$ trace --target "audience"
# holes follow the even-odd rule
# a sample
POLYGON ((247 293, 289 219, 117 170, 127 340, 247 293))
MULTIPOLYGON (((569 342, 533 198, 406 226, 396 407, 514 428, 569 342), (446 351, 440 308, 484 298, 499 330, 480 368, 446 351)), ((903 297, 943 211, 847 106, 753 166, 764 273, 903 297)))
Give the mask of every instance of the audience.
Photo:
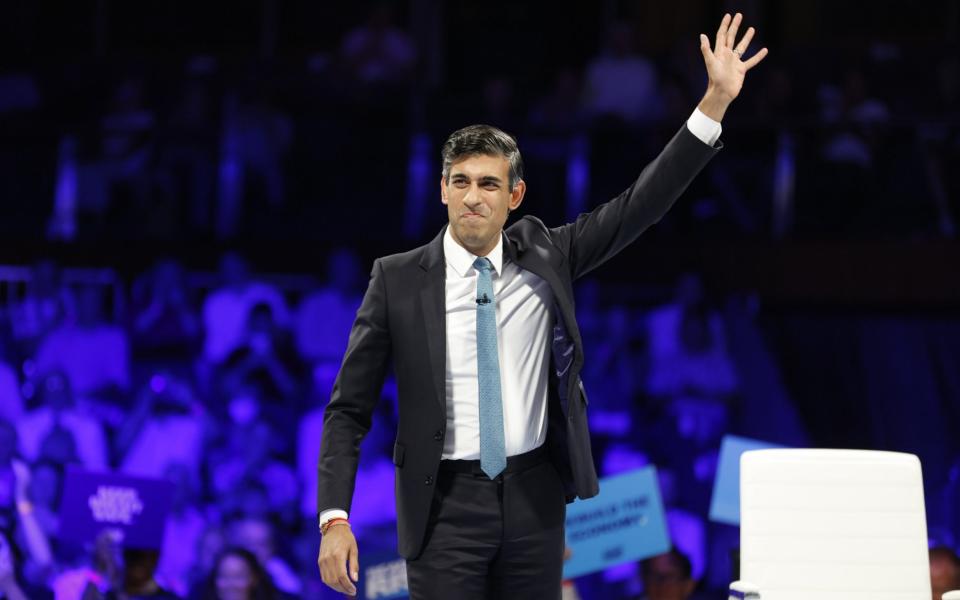
MULTIPOLYGON (((618 186, 634 176, 637 163, 688 115, 706 85, 699 45, 666 13, 631 5, 612 10, 597 8, 561 52, 546 52, 536 35, 518 47, 509 36, 520 22, 550 28, 541 41, 554 44, 557 28, 576 28, 588 10, 546 16, 522 7, 511 13, 511 24, 491 32, 490 45, 530 53, 531 61, 491 61, 480 45, 449 45, 438 33, 450 26, 484 25, 484 18, 468 7, 426 15, 418 5, 379 1, 345 11, 342 19, 305 10, 303 18, 321 19, 326 45, 305 47, 308 60, 298 52, 277 52, 278 34, 296 47, 300 18, 264 18, 257 49, 244 48, 236 59, 185 43, 184 51, 157 55, 157 64, 126 60, 107 52, 88 62, 65 53, 60 71, 40 74, 23 65, 0 74, 0 120, 16 132, 0 139, 0 202, 8 202, 4 226, 27 239, 58 233, 68 239, 257 239, 314 241, 319 230, 347 243, 354 232, 336 227, 342 212, 317 198, 354 199, 375 209, 367 212, 368 238, 400 240, 405 231, 392 216, 403 214, 406 186, 404 167, 426 149, 438 147, 451 124, 489 120, 522 137, 524 153, 544 168, 531 171, 529 206, 541 205, 536 214, 576 216, 587 194, 613 178, 618 186), (389 185, 367 176, 372 164, 389 185), (552 213, 549 208, 562 206, 565 194, 569 210, 552 213), (57 182, 55 191, 34 181, 57 182)), ((921 21, 937 19, 934 12, 904 26, 901 40, 841 42, 834 32, 808 47, 797 39, 780 40, 739 109, 726 120, 741 142, 690 189, 693 233, 712 232, 719 221, 722 235, 814 235, 863 231, 876 235, 955 237, 958 189, 949 168, 956 157, 957 61, 949 39, 913 44, 921 21), (776 197, 796 195, 797 220, 780 229, 769 216, 773 178, 794 180, 776 197), (856 199, 861 189, 883 194, 866 205, 856 199), (805 69, 811 57, 830 63, 828 69, 805 69)), ((29 347, 62 319, 72 320, 74 307, 55 270, 39 263, 29 291, 13 303, 15 338, 29 347)), ((191 336, 195 328, 147 300, 141 324, 191 336)), ((761 12, 758 30, 770 32, 775 16, 761 12)), ((702 21, 703 11, 687 11, 686 19, 702 21)), ((218 363, 221 351, 212 346, 208 358, 218 363)), ((676 213, 664 225, 678 227, 676 213)))
MULTIPOLYGON (((91 597, 281 598, 315 594, 319 588, 311 549, 316 540, 315 463, 324 411, 338 368, 334 342, 314 343, 317 337, 338 339, 343 347, 364 281, 358 260, 352 253, 340 250, 330 254, 326 287, 289 296, 298 319, 291 324, 285 294, 272 283, 260 281, 237 255, 227 255, 222 263, 223 285, 209 292, 205 310, 205 345, 201 349, 193 282, 176 262, 161 262, 133 287, 133 319, 121 319, 127 329, 108 324, 98 313, 92 288, 80 286, 76 329, 86 333, 104 330, 124 349, 129 329, 138 349, 167 347, 170 351, 135 355, 120 371, 59 354, 49 340, 69 326, 59 325, 39 341, 44 362, 25 367, 27 411, 14 420, 0 418, 0 515, 25 549, 16 580, 22 590, 53 588, 61 598, 75 598, 85 589, 91 597), (174 492, 164 538, 158 551, 123 549, 103 535, 92 558, 59 541, 59 504, 66 466, 75 465, 172 481, 174 492), (68 368, 82 379, 88 394, 120 394, 114 404, 122 418, 115 419, 99 403, 77 401, 68 368), (210 367, 207 388, 203 388, 203 363, 210 367), (30 504, 29 515, 15 510, 20 503, 30 504), (190 361, 199 358, 200 370, 193 372, 190 361), (136 380, 132 396, 123 390, 136 380)), ((678 282, 673 302, 654 309, 646 320, 622 305, 605 303, 605 289, 593 281, 582 288, 583 334, 598 351, 585 376, 599 410, 592 412, 605 476, 657 464, 668 525, 677 549, 644 562, 640 574, 646 599, 689 599, 722 544, 705 520, 708 485, 714 474, 718 437, 729 428, 739 382, 732 358, 726 352, 724 324, 719 312, 709 307, 699 276, 687 275, 678 282)), ((358 485, 367 489, 392 490, 394 473, 391 457, 395 426, 395 386, 389 378, 372 429, 362 445, 358 485)), ((389 552, 393 549, 393 506, 374 493, 359 497, 351 511, 353 527, 368 549, 389 552)), ((931 574, 936 590, 954 587, 955 563, 947 550, 931 552, 931 574)), ((632 595, 642 583, 622 569, 596 582, 632 595)), ((18 372, 6 368, 8 393, 19 396, 18 372)), ((0 580, 13 596, 12 582, 0 580)), ((722 582, 702 581, 718 590, 722 582)))
MULTIPOLYGON (((474 91, 460 106, 443 77, 463 57, 436 49, 393 2, 374 2, 359 27, 336 31, 323 69, 310 64, 310 101, 297 100, 303 66, 272 54, 265 35, 261 58, 233 64, 202 54, 172 69, 109 65, 106 60, 39 75, 0 73, 0 117, 5 125, 39 113, 52 146, 31 153, 23 173, 0 170, 0 202, 20 202, 20 179, 57 182, 45 195, 76 216, 81 240, 157 238, 178 243, 186 236, 242 241, 248 233, 275 241, 314 239, 325 226, 346 246, 328 252, 324 280, 312 290, 256 274, 237 252, 223 254, 215 284, 187 266, 194 258, 162 258, 124 290, 76 279, 50 259, 17 269, 0 320, 0 594, 10 598, 78 598, 85 588, 91 597, 275 598, 313 594, 316 588, 316 461, 325 407, 367 279, 368 263, 354 252, 356 228, 339 228, 328 205, 349 193, 346 209, 364 214, 364 253, 401 235, 393 215, 403 213, 405 149, 428 150, 442 140, 437 123, 463 123, 478 115, 522 136, 525 160, 534 161, 528 210, 554 225, 586 208, 603 185, 630 180, 643 153, 687 116, 703 86, 702 61, 695 43, 658 52, 628 15, 611 14, 588 52, 573 45, 553 60, 554 70, 532 74, 515 64, 466 74, 474 91), (103 537, 91 558, 60 542, 60 505, 66 468, 77 467, 165 479, 173 483, 173 502, 160 552, 125 549, 103 537), (73 101, 47 106, 68 77, 82 81, 95 91, 67 94, 73 101), (395 155, 402 173, 387 177, 382 158, 395 155), (364 188, 376 182, 393 193, 380 195, 364 188)), ((783 49, 763 75, 761 91, 723 125, 750 148, 719 162, 687 192, 698 235, 719 197, 749 206, 721 235, 746 231, 765 236, 773 166, 746 153, 776 157, 780 169, 798 182, 796 235, 889 231, 852 196, 861 189, 878 190, 908 206, 916 195, 932 199, 930 212, 892 212, 900 234, 953 237, 960 193, 950 170, 958 155, 958 61, 948 52, 930 62, 919 52, 894 51, 905 72, 916 66, 910 88, 930 91, 922 101, 898 97, 876 60, 859 63, 850 49, 831 48, 832 68, 820 74, 795 67, 824 49, 783 49)), ((735 427, 742 376, 726 342, 734 338, 697 275, 681 279, 673 299, 642 316, 638 309, 669 299, 657 293, 608 301, 593 280, 577 289, 581 332, 591 352, 583 372, 604 475, 657 463, 675 550, 642 563, 644 599, 690 599, 719 543, 705 516, 719 437, 735 427)), ((358 486, 392 489, 393 414, 388 383, 373 429, 362 447, 358 486)), ((355 530, 389 551, 394 505, 367 493, 351 509, 355 530)), ((957 556, 945 547, 930 553, 934 597, 960 586, 957 556)), ((46 231, 10 205, 2 225, 35 239, 46 231)), ((5 166, 22 150, 15 135, 0 140, 5 166)), ((671 214, 663 225, 687 233, 671 214)))

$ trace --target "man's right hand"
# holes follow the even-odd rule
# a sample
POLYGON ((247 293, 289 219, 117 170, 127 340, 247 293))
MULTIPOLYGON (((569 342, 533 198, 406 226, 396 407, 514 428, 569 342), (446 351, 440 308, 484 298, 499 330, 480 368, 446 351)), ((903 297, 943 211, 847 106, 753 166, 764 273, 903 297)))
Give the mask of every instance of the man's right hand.
POLYGON ((326 534, 322 536, 318 560, 318 564, 323 582, 330 587, 339 592, 354 596, 357 592, 355 584, 358 580, 358 549, 356 539, 348 525, 333 525, 328 529, 326 534))

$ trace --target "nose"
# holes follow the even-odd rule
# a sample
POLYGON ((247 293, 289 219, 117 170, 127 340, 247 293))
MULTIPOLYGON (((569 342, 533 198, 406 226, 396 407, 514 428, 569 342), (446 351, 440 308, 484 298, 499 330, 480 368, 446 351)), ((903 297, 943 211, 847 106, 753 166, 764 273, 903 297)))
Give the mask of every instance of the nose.
POLYGON ((474 184, 472 184, 464 197, 463 201, 465 206, 472 211, 480 206, 482 202, 481 199, 478 186, 474 184))

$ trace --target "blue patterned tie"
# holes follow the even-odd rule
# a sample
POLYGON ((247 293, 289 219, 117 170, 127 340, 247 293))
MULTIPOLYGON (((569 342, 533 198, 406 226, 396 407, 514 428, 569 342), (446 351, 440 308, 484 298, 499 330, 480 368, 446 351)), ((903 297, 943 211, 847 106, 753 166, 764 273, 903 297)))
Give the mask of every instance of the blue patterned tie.
POLYGON ((495 304, 491 275, 492 265, 488 258, 481 257, 476 259, 472 266, 478 271, 477 290, 477 313, 476 317, 479 402, 480 463, 483 471, 492 480, 506 468, 506 454, 505 450, 499 366, 495 304))

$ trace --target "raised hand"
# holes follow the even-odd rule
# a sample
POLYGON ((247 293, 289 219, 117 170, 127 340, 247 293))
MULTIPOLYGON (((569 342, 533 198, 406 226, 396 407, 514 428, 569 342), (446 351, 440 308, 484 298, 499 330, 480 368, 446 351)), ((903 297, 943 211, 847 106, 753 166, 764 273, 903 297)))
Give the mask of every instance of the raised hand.
POLYGON ((725 14, 717 31, 714 46, 711 50, 708 38, 705 34, 700 34, 700 45, 708 75, 708 90, 700 107, 703 112, 718 121, 722 118, 727 106, 739 95, 743 85, 746 72, 761 62, 768 53, 767 48, 762 48, 748 59, 743 60, 755 32, 754 27, 749 27, 738 43, 736 37, 743 18, 741 12, 732 17, 725 14))

